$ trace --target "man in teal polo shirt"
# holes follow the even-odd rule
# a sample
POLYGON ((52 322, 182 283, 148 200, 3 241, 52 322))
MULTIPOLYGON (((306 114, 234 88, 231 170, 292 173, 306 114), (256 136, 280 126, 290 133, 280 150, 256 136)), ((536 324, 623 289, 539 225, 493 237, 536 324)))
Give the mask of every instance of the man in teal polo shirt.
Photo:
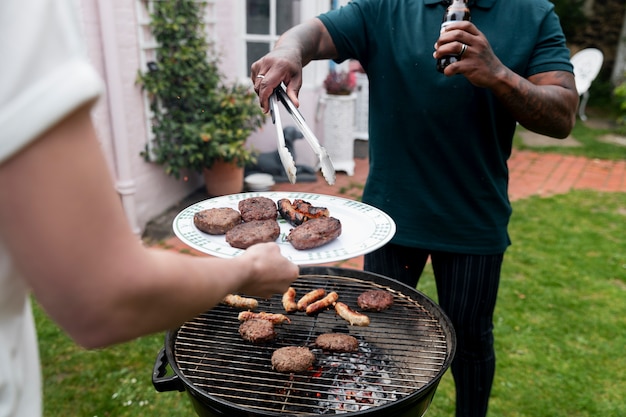
POLYGON ((506 231, 511 212, 507 191, 508 179, 507 159, 510 155, 516 122, 532 131, 564 139, 574 126, 578 97, 564 36, 552 4, 545 0, 469 0, 472 22, 459 22, 439 33, 446 2, 434 0, 356 0, 291 29, 280 38, 274 50, 253 64, 251 76, 263 107, 267 112, 269 94, 282 80, 294 102, 302 83, 302 66, 315 59, 358 60, 369 76, 369 145, 370 169, 362 200, 387 212, 397 224, 397 232, 390 244, 365 257, 365 269, 383 274, 415 287, 429 256, 432 262, 440 304, 454 324, 457 335, 457 352, 452 368, 457 390, 457 416, 485 416, 495 369, 492 323, 503 255, 510 242, 506 231), (444 75, 436 70, 436 58, 448 55, 460 55, 460 60, 446 68, 444 75))

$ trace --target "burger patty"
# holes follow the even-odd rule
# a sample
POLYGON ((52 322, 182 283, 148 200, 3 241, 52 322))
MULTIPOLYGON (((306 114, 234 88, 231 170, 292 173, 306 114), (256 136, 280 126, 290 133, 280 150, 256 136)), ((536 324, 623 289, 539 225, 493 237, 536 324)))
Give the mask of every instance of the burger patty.
POLYGON ((204 210, 195 213, 193 218, 194 224, 198 229, 206 233, 214 235, 224 235, 226 232, 242 222, 242 218, 239 212, 231 208, 212 208, 204 210))
POLYGON ((252 197, 239 201, 238 206, 242 218, 244 222, 248 222, 258 220, 267 220, 269 219, 276 220, 278 216, 277 204, 272 199, 265 197, 252 197))
POLYGON ((279 372, 304 372, 312 366, 315 360, 315 356, 307 347, 293 346, 288 346, 276 350, 272 355, 271 360, 273 369, 279 372))
POLYGON ((341 233, 341 224, 339 220, 333 217, 319 217, 307 221, 291 230, 286 239, 291 243, 294 248, 299 250, 310 249, 322 246, 337 238, 341 233))
POLYGON ((321 334, 316 338, 315 345, 324 350, 336 352, 353 352, 357 350, 359 345, 358 340, 354 337, 350 335, 341 333, 324 333, 326 334, 321 334))
POLYGON ((245 249, 255 244, 265 242, 271 242, 276 240, 280 234, 280 228, 278 222, 275 220, 256 220, 253 221, 241 223, 231 229, 227 232, 225 237, 226 241, 230 246, 241 249, 245 249))
POLYGON ((380 312, 388 308, 393 304, 394 300, 393 294, 391 292, 383 290, 369 290, 359 295, 357 299, 357 303, 360 308, 367 311, 376 311, 380 312))
POLYGON ((244 340, 257 344, 263 343, 271 341, 275 338, 276 334, 274 329, 274 325, 271 321, 262 319, 250 319, 242 323, 239 328, 239 332, 244 340))

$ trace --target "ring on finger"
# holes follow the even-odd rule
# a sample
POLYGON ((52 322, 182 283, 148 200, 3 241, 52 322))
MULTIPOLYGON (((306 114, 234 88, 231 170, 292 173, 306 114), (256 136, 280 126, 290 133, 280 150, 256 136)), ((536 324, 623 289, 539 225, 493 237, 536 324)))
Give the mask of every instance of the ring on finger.
POLYGON ((260 74, 255 77, 257 78, 259 78, 262 79, 266 77, 262 74, 260 74))
POLYGON ((458 55, 459 58, 461 58, 464 54, 468 48, 468 45, 463 43, 460 51, 458 55))

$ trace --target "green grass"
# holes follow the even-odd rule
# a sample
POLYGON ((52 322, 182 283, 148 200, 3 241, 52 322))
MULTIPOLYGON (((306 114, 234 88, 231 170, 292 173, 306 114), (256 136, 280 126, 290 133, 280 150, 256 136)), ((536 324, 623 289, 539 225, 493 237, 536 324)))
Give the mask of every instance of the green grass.
MULTIPOLYGON (((625 416, 626 364, 624 350, 626 340, 626 193, 577 192, 546 198, 532 198, 514 202, 514 213, 510 228, 513 244, 506 254, 495 320, 497 371, 490 407, 490 416, 528 417, 625 416)), ((98 351, 85 351, 77 347, 35 306, 45 381, 45 415, 49 417, 64 416, 195 416, 186 394, 176 392, 156 393, 150 381, 155 358, 163 343, 163 335, 157 335, 98 351)), ((428 413, 429 417, 453 416, 454 389, 448 372, 443 379, 428 413)), ((428 268, 418 288, 436 300, 432 273, 428 268)))
MULTIPOLYGON (((622 395, 626 390, 626 360, 623 353, 626 339, 626 193, 605 194, 588 191, 577 191, 567 194, 544 199, 536 197, 514 203, 514 212, 510 230, 513 244, 506 253, 498 302, 494 319, 497 357, 497 369, 490 407, 490 416, 535 416, 565 417, 578 416, 626 416, 626 408, 622 395)), ((436 395, 428 417, 453 416, 453 384, 448 373, 436 395)), ((429 270, 420 283, 419 289, 436 299, 432 274, 429 270)))
POLYGON ((626 137, 624 128, 612 127, 603 128, 591 127, 590 124, 578 120, 571 134, 573 138, 580 142, 581 146, 571 147, 558 146, 558 139, 554 139, 555 146, 531 146, 527 145, 523 142, 519 133, 525 130, 523 127, 519 126, 514 139, 514 148, 521 150, 531 150, 539 152, 543 152, 558 153, 568 155, 582 156, 590 158, 605 159, 611 160, 626 159, 626 146, 621 146, 614 143, 609 143, 599 140, 602 136, 609 135, 617 135, 622 137, 626 137))
POLYGON ((45 416, 75 416, 96 417, 119 416, 191 416, 189 403, 181 400, 185 398, 177 393, 160 394, 155 391, 151 383, 151 373, 157 353, 163 346, 163 335, 156 335, 139 339, 133 342, 95 351, 87 351, 78 347, 45 316, 36 305, 35 310, 39 336, 44 378, 45 416), (174 414, 168 414, 172 409, 174 414))

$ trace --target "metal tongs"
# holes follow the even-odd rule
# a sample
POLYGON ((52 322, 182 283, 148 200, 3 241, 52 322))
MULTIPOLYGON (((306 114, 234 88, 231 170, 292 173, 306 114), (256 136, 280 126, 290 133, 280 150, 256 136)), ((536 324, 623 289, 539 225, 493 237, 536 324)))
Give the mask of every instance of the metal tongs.
POLYGON ((270 111, 272 120, 276 127, 278 140, 278 151, 280 159, 289 180, 293 185, 296 181, 296 173, 297 171, 293 157, 286 145, 278 107, 278 100, 283 104, 307 142, 319 159, 322 173, 328 184, 334 185, 336 177, 335 170, 331 160, 325 148, 321 146, 315 135, 305 122, 304 118, 288 96, 283 86, 278 85, 269 99, 270 111))

